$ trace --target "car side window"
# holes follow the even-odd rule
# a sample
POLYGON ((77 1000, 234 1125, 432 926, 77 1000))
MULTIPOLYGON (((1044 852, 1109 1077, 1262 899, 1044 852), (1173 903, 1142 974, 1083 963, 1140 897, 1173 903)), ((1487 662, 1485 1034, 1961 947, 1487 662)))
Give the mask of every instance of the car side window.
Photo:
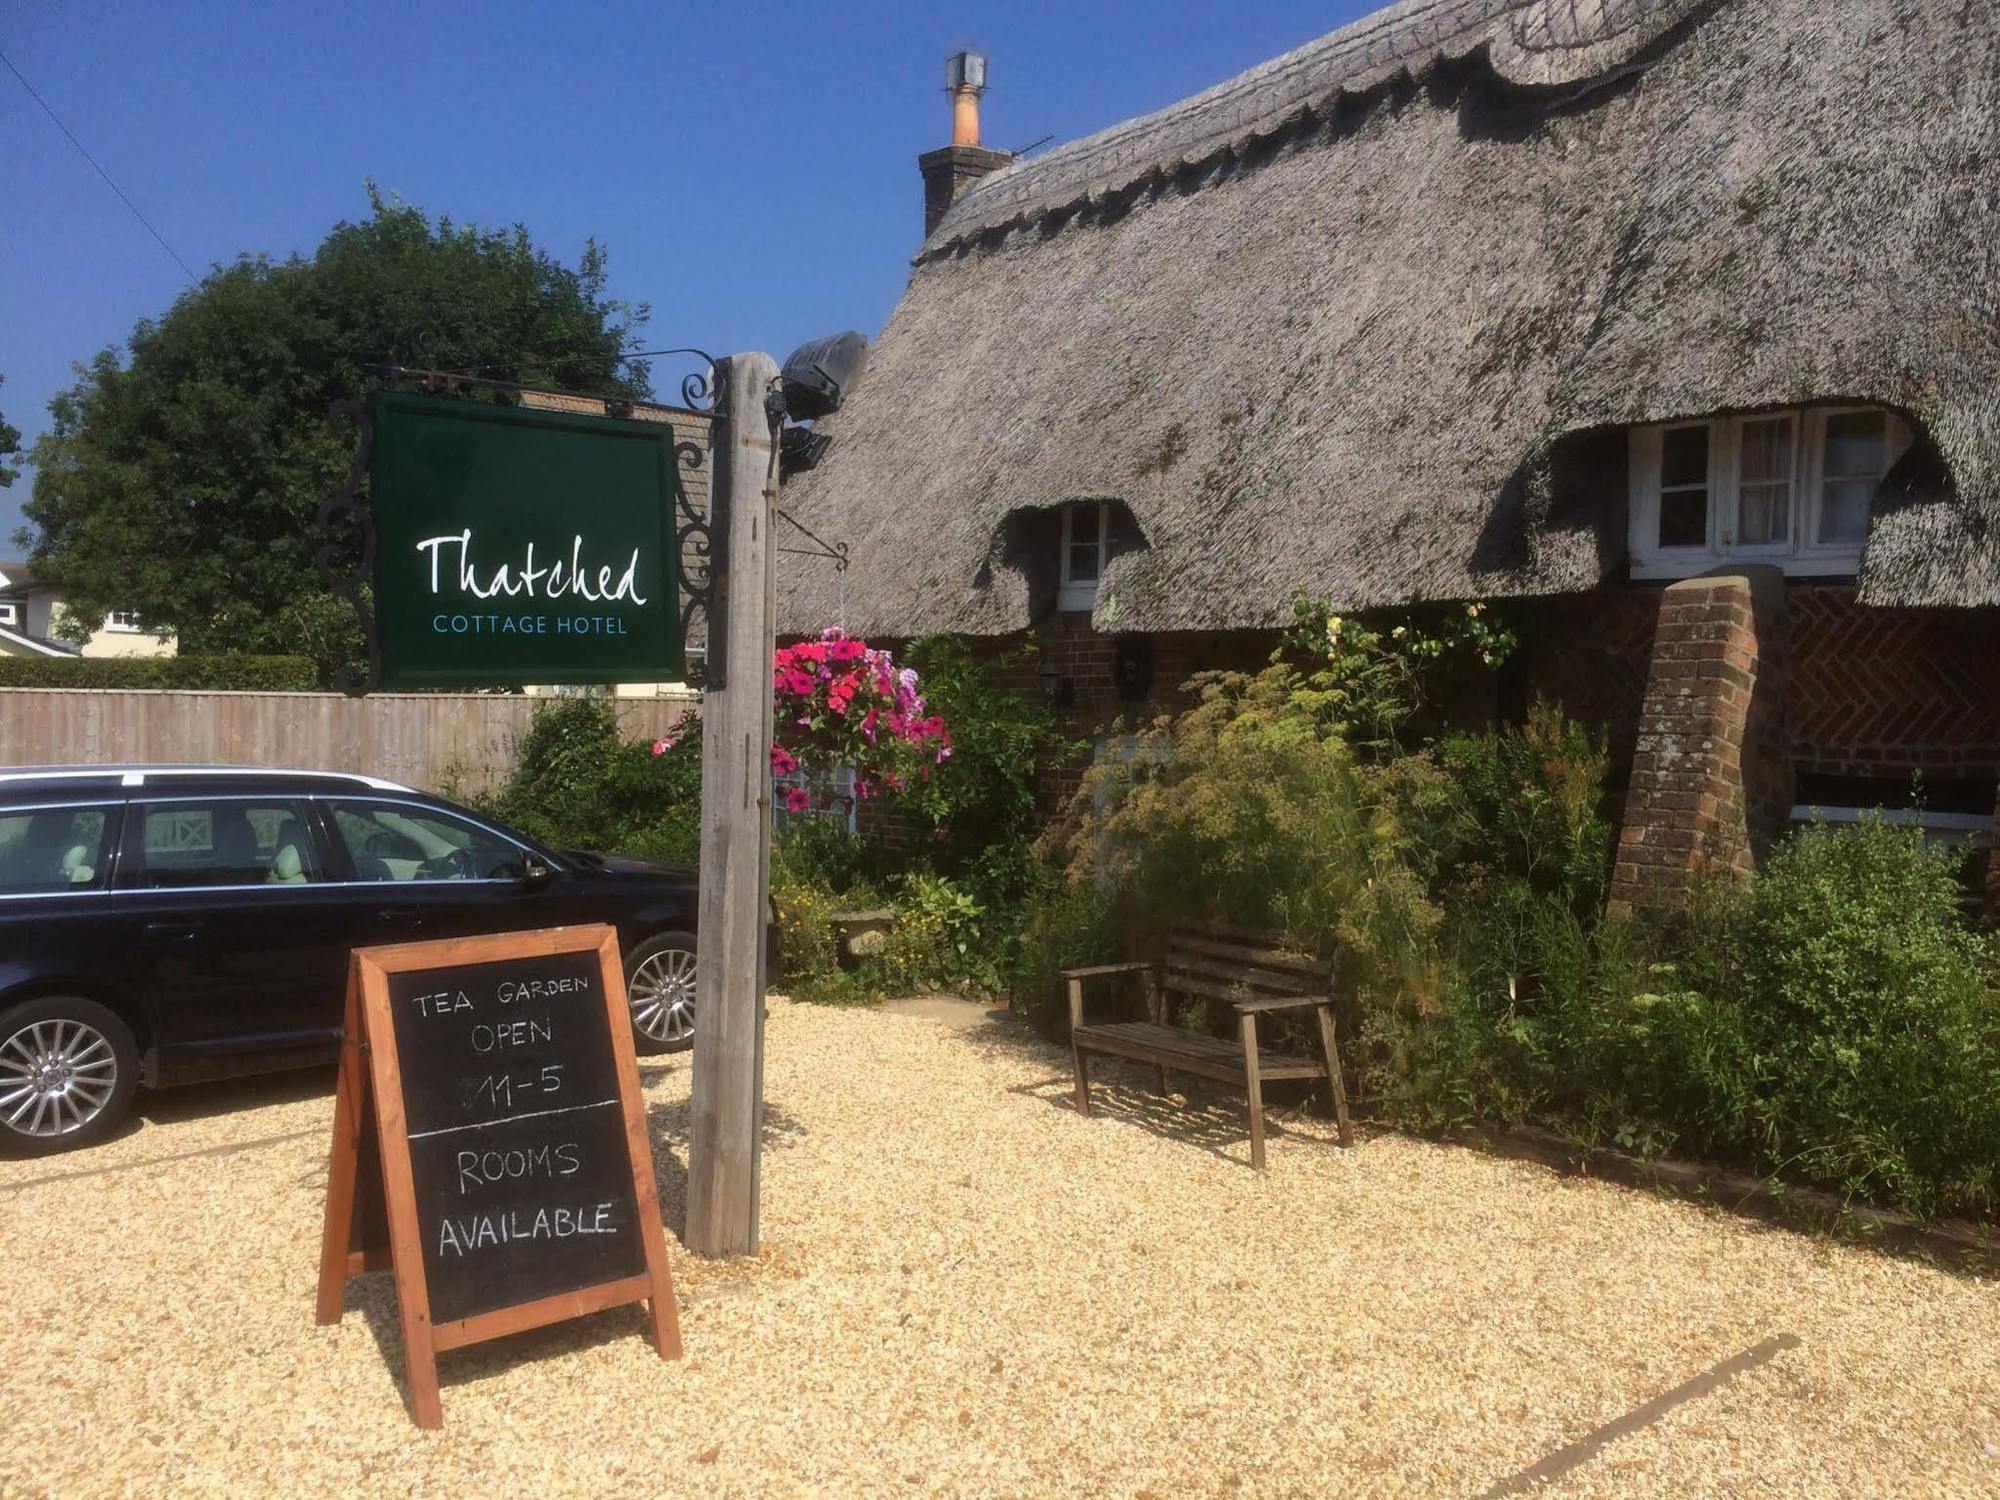
POLYGON ((317 883, 324 878, 300 804, 289 800, 190 799, 152 804, 143 808, 137 884, 147 888, 166 889, 317 883))
POLYGON ((0 811, 0 894, 34 894, 103 888, 110 861, 105 838, 110 819, 105 807, 67 807, 0 811))
POLYGON ((333 823, 354 864, 357 880, 407 882, 520 878, 526 872, 523 850, 478 826, 445 813, 407 805, 348 801, 331 803, 333 823))

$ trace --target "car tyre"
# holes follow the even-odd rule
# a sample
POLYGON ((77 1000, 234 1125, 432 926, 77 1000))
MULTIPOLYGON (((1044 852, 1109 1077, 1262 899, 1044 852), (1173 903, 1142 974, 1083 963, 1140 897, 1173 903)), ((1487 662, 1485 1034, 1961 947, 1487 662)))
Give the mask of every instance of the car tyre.
POLYGON ((625 959, 626 982, 636 1053, 647 1057, 690 1050, 694 1041, 696 946, 693 934, 672 930, 654 935, 635 946, 625 959))
POLYGON ((130 1115, 140 1073, 138 1047, 130 1027, 118 1014, 98 1002, 81 997, 45 996, 0 1010, 0 1155, 43 1156, 94 1145, 113 1134, 130 1115))

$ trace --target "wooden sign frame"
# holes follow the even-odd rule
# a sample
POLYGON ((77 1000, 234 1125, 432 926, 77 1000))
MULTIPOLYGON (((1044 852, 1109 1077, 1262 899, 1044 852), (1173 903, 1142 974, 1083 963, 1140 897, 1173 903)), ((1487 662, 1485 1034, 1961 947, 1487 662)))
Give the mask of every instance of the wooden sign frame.
POLYGON ((436 1428, 443 1424, 436 1354, 632 1302, 648 1302, 653 1343, 663 1358, 678 1359, 682 1352, 676 1304, 665 1247, 617 934, 605 924, 361 948, 352 952, 331 1152, 316 1315, 321 1326, 340 1321, 346 1280, 369 1270, 394 1268, 412 1414, 419 1427, 436 1428), (391 974, 581 952, 595 952, 608 1016, 646 1269, 639 1274, 440 1324, 432 1320, 388 980, 391 974), (370 1135, 378 1146, 390 1241, 387 1247, 364 1243, 359 1182, 370 1135))

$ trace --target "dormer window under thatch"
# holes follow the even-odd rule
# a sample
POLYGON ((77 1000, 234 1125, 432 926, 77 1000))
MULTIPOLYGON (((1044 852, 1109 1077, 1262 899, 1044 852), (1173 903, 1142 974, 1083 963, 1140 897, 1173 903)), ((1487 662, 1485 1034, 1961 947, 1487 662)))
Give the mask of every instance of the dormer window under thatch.
POLYGON ((1855 406, 1772 411, 1634 428, 1630 448, 1630 553, 1634 578, 1667 579, 1694 576, 1730 560, 1773 563, 1793 576, 1852 576, 1858 572, 1876 490, 1914 439, 1908 423, 1881 407, 1855 406))
POLYGON ((1110 505, 1106 502, 1086 502, 1063 507, 1059 571, 1058 610, 1087 612, 1095 608, 1099 581, 1104 575, 1111 524, 1110 505))

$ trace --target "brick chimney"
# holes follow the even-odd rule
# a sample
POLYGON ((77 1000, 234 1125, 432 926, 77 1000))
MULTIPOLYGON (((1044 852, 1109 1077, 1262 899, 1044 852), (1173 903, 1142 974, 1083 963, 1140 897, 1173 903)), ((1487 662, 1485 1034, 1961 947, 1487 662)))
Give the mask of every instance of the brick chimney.
POLYGON ((968 51, 955 54, 947 60, 947 90, 953 101, 953 144, 920 155, 919 165, 924 184, 925 237, 929 236, 952 203, 971 183, 1013 160, 1011 154, 980 145, 979 99, 986 86, 986 59, 982 53, 968 51))

